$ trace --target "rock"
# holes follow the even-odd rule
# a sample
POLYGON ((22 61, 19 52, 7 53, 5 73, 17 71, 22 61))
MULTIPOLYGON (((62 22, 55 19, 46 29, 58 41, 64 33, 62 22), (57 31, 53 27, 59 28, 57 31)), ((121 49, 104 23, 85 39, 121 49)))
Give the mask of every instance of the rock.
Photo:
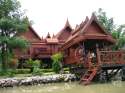
POLYGON ((56 75, 42 76, 36 76, 30 77, 26 77, 22 79, 12 78, 0 79, 0 86, 1 88, 6 87, 11 87, 25 85, 30 85, 43 84, 55 82, 63 82, 61 81, 66 82, 70 80, 76 79, 76 76, 73 74, 56 74, 56 75))

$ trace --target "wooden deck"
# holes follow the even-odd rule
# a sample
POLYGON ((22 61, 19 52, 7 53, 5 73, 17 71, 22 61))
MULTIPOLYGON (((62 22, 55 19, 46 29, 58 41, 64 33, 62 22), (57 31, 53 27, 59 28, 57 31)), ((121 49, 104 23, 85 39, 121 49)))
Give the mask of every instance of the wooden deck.
POLYGON ((125 66, 125 52, 123 51, 101 51, 99 52, 100 58, 100 65, 104 70, 104 68, 111 69, 120 68, 124 66, 125 66))

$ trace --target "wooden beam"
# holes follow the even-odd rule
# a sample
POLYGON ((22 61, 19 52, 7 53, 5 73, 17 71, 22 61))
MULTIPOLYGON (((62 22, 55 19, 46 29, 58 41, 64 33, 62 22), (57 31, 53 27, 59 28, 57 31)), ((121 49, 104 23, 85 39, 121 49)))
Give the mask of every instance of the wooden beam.
POLYGON ((98 44, 96 44, 96 48, 97 58, 98 65, 101 65, 100 52, 98 46, 98 44))

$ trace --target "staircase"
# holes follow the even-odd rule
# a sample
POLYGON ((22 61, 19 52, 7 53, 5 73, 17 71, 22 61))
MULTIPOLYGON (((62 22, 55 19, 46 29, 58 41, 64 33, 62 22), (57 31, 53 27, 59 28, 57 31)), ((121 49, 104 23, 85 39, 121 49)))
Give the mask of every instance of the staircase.
POLYGON ((94 68, 89 68, 82 77, 80 81, 80 85, 81 84, 87 85, 90 84, 94 77, 97 73, 97 67, 92 67, 94 68))

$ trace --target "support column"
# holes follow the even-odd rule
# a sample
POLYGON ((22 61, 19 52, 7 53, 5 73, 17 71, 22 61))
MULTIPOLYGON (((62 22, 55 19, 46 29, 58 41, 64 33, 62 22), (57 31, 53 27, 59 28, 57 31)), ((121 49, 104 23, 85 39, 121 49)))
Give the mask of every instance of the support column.
POLYGON ((97 61, 98 65, 101 65, 100 52, 98 46, 98 44, 96 44, 96 49, 97 57, 97 61))
POLYGON ((109 77, 108 70, 106 70, 106 77, 107 81, 109 81, 109 77))

